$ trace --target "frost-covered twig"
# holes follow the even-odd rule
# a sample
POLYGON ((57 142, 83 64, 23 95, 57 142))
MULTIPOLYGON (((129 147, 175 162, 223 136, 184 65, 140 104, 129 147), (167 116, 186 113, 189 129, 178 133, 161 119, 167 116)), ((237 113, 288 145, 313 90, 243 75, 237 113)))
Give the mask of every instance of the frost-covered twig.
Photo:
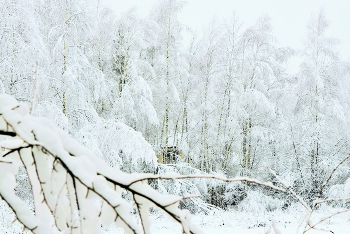
POLYGON ((167 175, 162 175, 146 174, 142 174, 139 179, 132 183, 134 183, 140 181, 142 181, 148 179, 157 179, 168 180, 189 179, 213 179, 222 181, 227 182, 247 182, 259 185, 273 189, 277 191, 284 192, 286 192, 286 190, 273 185, 271 182, 262 182, 256 179, 254 179, 247 177, 243 177, 227 178, 223 176, 206 174, 181 175, 174 173, 175 174, 167 175))
POLYGON ((27 230, 31 231, 35 233, 45 233, 45 230, 47 230, 47 223, 45 224, 41 220, 34 216, 32 212, 23 200, 16 196, 14 189, 16 185, 16 180, 14 175, 18 170, 19 164, 15 160, 6 158, 1 160, 0 167, 0 199, 4 200, 4 201, 15 214, 15 218, 14 223, 17 219, 23 226, 23 231, 27 230))
MULTIPOLYGON (((10 199, 2 198, 0 195, 0 200, 3 200, 14 213, 16 218, 11 222, 14 223, 15 221, 19 221, 23 226, 22 232, 26 231, 24 230, 30 230, 28 231, 34 232, 38 227, 37 225, 30 227, 31 224, 25 221, 28 219, 25 215, 24 215, 18 211, 19 210, 15 208, 14 203, 7 201, 10 199)), ((1 195, 1 190, 0 193, 1 195)), ((27 213, 26 215, 28 215, 27 213)))
POLYGON ((309 224, 309 228, 307 228, 304 232, 304 233, 312 229, 317 229, 314 227, 319 224, 335 216, 343 213, 350 212, 350 209, 344 209, 346 210, 342 210, 329 215, 324 217, 318 221, 319 222, 313 223, 311 225, 311 222, 307 223, 309 224))
POLYGON ((322 200, 316 200, 313 202, 313 206, 315 206, 319 204, 331 202, 340 201, 346 201, 350 200, 350 197, 345 197, 343 198, 330 198, 322 200))
POLYGON ((303 233, 305 233, 306 227, 309 223, 310 218, 313 212, 313 208, 308 205, 300 196, 296 194, 294 190, 288 185, 279 177, 275 171, 270 168, 269 169, 270 173, 275 176, 275 177, 287 190, 302 206, 306 209, 307 213, 305 217, 298 228, 298 231, 302 225, 305 224, 304 226, 303 233))
MULTIPOLYGON (((320 223, 331 218, 332 217, 337 215, 341 213, 348 212, 347 210, 341 212, 337 212, 326 217, 319 222, 315 224, 311 224, 311 217, 317 206, 322 203, 335 201, 348 200, 348 198, 343 198, 333 199, 335 198, 331 199, 315 200, 313 202, 311 211, 309 213, 307 221, 303 233, 305 233, 310 230, 313 229, 315 229, 315 226, 320 223), (309 226, 309 228, 306 227, 309 226)), ((319 198, 322 196, 324 188, 327 186, 331 179, 334 174, 338 168, 350 158, 350 154, 342 160, 332 171, 327 179, 325 180, 320 189, 317 197, 319 198)))
POLYGON ((327 185, 331 179, 337 169, 350 158, 350 154, 342 160, 332 171, 327 179, 326 179, 322 185, 318 194, 318 197, 321 197, 322 194, 324 189, 327 185))

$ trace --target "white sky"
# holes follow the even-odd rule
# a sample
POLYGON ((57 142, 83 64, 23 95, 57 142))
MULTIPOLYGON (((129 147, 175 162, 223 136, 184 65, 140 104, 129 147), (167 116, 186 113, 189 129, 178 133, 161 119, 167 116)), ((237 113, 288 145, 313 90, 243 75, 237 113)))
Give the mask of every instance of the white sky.
MULTIPOLYGON (((210 21, 216 16, 218 20, 224 18, 229 19, 234 11, 245 28, 254 24, 261 15, 266 14, 270 16, 272 25, 274 29, 273 35, 277 38, 280 46, 289 46, 295 49, 301 49, 306 36, 306 26, 312 14, 317 14, 322 8, 327 18, 331 23, 327 35, 341 40, 340 52, 344 59, 350 60, 350 0, 187 0, 187 3, 179 16, 179 20, 184 24, 189 26, 193 29, 200 30, 210 21)), ((137 7, 138 11, 141 16, 146 16, 151 8, 159 0, 104 0, 118 13, 125 11, 133 7, 137 7)))

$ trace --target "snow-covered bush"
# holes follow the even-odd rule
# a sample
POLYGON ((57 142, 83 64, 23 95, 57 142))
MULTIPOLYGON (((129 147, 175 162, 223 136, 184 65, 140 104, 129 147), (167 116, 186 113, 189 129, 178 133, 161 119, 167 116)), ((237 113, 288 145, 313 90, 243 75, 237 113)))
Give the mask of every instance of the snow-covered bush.
POLYGON ((228 184, 226 187, 226 189, 224 195, 224 204, 227 206, 233 206, 237 205, 247 197, 247 189, 245 185, 241 184, 233 183, 235 184, 228 184))
POLYGON ((99 123, 83 127, 75 136, 78 141, 89 147, 96 156, 104 160, 109 166, 117 168, 124 172, 131 173, 131 172, 154 173, 157 165, 156 157, 151 145, 144 139, 141 133, 134 130, 130 127, 120 122, 117 122, 102 120, 99 123))
POLYGON ((350 208, 350 182, 350 178, 346 180, 344 184, 337 184, 330 187, 327 193, 328 197, 333 198, 338 198, 340 197, 349 198, 349 199, 336 201, 333 203, 334 205, 343 207, 350 208))
MULTIPOLYGON (((171 194, 181 196, 185 196, 189 194, 196 195, 198 196, 187 199, 180 202, 180 207, 184 209, 188 209, 192 214, 201 213, 210 213, 211 206, 202 199, 204 195, 204 198, 207 194, 207 179, 196 178, 198 179, 166 180, 155 180, 151 181, 151 185, 158 191, 162 194, 171 194)), ((198 175, 202 174, 202 172, 185 164, 176 164, 169 166, 170 165, 159 164, 157 168, 157 173, 160 175, 170 173, 174 173, 183 175, 187 175, 194 174, 198 175)))
POLYGON ((256 191, 250 190, 245 199, 240 203, 238 204, 237 208, 239 211, 243 211, 243 210, 247 212, 259 214, 263 214, 266 212, 270 212, 274 211, 278 209, 281 210, 285 203, 285 201, 281 199, 275 198, 271 196, 268 196, 264 194, 259 190, 254 190, 256 191))

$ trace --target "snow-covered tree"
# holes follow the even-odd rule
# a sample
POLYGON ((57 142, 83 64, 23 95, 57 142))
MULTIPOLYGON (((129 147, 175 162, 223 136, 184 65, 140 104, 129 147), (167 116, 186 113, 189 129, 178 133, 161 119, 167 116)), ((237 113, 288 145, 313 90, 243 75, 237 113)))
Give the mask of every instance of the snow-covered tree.
POLYGON ((11 94, 22 100, 29 102, 32 102, 35 95, 35 88, 40 79, 45 74, 44 70, 48 64, 47 57, 48 55, 39 29, 40 24, 36 17, 35 6, 33 2, 23 1, 8 1, 6 0, 1 2, 0 11, 0 33, 2 42, 0 52, 1 92, 6 92, 11 94))
POLYGON ((150 48, 149 55, 157 63, 151 62, 154 66, 156 77, 151 84, 154 91, 155 103, 161 125, 159 125, 160 130, 158 134, 160 137, 158 144, 162 149, 163 153, 168 151, 168 146, 172 146, 174 144, 174 140, 177 136, 172 139, 171 136, 176 132, 176 118, 178 111, 176 104, 180 102, 176 83, 181 79, 177 68, 179 57, 179 47, 182 27, 177 18, 183 6, 183 2, 176 0, 168 0, 164 1, 161 1, 156 5, 151 14, 150 19, 156 27, 153 30, 155 33, 157 39, 155 48, 150 48))
POLYGON ((92 4, 88 4, 84 1, 73 2, 62 0, 57 2, 47 1, 37 5, 38 18, 41 22, 40 27, 46 49, 49 53, 49 65, 46 69, 47 78, 40 80, 38 103, 39 108, 46 103, 48 103, 59 108, 69 121, 70 126, 65 126, 73 131, 80 129, 86 123, 93 123, 97 115, 96 110, 99 106, 100 100, 105 87, 102 73, 98 67, 91 61, 94 57, 92 53, 93 41, 93 28, 92 19, 90 15, 93 11, 92 4))
POLYGON ((338 40, 326 36, 326 30, 330 26, 322 10, 317 16, 313 17, 308 26, 308 33, 303 56, 303 62, 300 67, 300 71, 297 75, 297 82, 294 93, 295 101, 294 111, 295 115, 291 126, 296 144, 296 151, 301 156, 302 172, 305 178, 300 178, 299 185, 308 185, 306 189, 310 191, 318 190, 325 176, 329 171, 329 165, 334 165, 335 159, 339 160, 342 156, 348 152, 349 148, 348 144, 349 134, 342 129, 349 127, 349 120, 347 117, 349 108, 346 102, 346 88, 347 82, 345 78, 348 75, 346 65, 340 59, 337 49, 338 40))
POLYGON ((220 65, 220 56, 224 49, 221 42, 222 38, 222 34, 220 28, 214 20, 209 26, 202 38, 197 45, 198 47, 196 55, 198 63, 197 66, 196 78, 195 82, 198 84, 195 90, 194 89, 197 106, 193 108, 192 117, 196 125, 195 129, 198 131, 192 132, 192 136, 197 135, 196 140, 198 140, 199 150, 194 153, 200 158, 195 159, 200 170, 208 172, 221 170, 216 166, 217 159, 214 154, 214 150, 215 138, 214 134, 217 126, 216 125, 217 98, 218 88, 220 85, 218 78, 222 69, 220 65))
POLYGON ((137 16, 134 11, 129 11, 123 15, 116 23, 116 33, 112 47, 113 51, 112 56, 112 72, 108 79, 109 93, 106 105, 111 106, 110 113, 111 117, 123 122, 138 131, 140 131, 146 135, 150 135, 150 129, 158 126, 158 117, 153 105, 153 94, 150 86, 148 82, 153 75, 153 70, 146 60, 140 56, 144 45, 143 39, 144 37, 144 31, 142 22, 137 16))
POLYGON ((236 101, 236 110, 237 120, 241 129, 241 151, 239 154, 241 157, 242 174, 249 175, 256 172, 257 167, 262 161, 273 154, 270 144, 273 134, 272 128, 276 117, 275 108, 275 100, 270 96, 274 86, 280 75, 281 71, 280 61, 281 49, 276 46, 275 38, 272 35, 272 28, 268 16, 264 16, 259 19, 255 25, 245 30, 239 42, 239 58, 237 64, 237 69, 238 73, 233 81, 236 83, 235 90, 233 94, 234 104, 236 101))

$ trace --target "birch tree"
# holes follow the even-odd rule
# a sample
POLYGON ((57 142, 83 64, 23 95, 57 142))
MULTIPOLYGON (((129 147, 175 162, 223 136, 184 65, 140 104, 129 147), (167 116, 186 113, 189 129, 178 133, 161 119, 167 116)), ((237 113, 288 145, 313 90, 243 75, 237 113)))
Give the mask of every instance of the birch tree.
POLYGON ((43 70, 48 63, 47 58, 48 55, 43 42, 42 35, 39 29, 39 22, 35 13, 35 7, 32 2, 22 1, 3 1, 0 7, 0 16, 1 20, 0 25, 1 45, 0 53, 1 91, 9 93, 19 98, 28 102, 32 102, 35 95, 35 87, 43 74, 45 74, 43 70))
POLYGON ((143 46, 145 47, 143 39, 145 35, 142 22, 133 11, 129 11, 119 19, 116 25, 117 29, 113 45, 114 50, 113 57, 113 62, 112 66, 113 74, 109 79, 110 91, 109 102, 113 107, 112 113, 114 118, 122 121, 136 130, 144 133, 149 137, 151 128, 157 127, 158 123, 158 117, 153 105, 153 94, 148 81, 153 78, 153 68, 149 66, 149 62, 142 57, 143 46))
POLYGON ((200 151, 196 153, 200 156, 198 160, 200 170, 207 172, 216 171, 220 169, 215 166, 216 159, 214 153, 214 145, 215 141, 213 135, 212 135, 216 128, 216 121, 214 117, 216 109, 217 93, 219 84, 218 79, 218 75, 221 70, 220 63, 220 55, 223 49, 222 44, 222 38, 221 29, 214 20, 208 27, 207 31, 204 35, 202 40, 198 44, 199 48, 196 55, 199 62, 197 74, 198 81, 197 91, 196 89, 198 101, 196 102, 200 105, 195 109, 197 123, 198 121, 197 127, 199 131, 197 133, 200 137, 200 151))
POLYGON ((158 40, 159 50, 156 54, 157 58, 157 64, 155 68, 156 75, 158 79, 157 80, 153 87, 157 105, 158 107, 158 116, 161 121, 160 128, 160 140, 158 143, 165 153, 168 151, 168 147, 170 142, 169 138, 176 125, 172 120, 176 110, 174 104, 179 102, 178 92, 176 86, 176 79, 178 79, 178 72, 176 68, 178 60, 179 51, 178 50, 180 41, 179 41, 181 29, 181 25, 177 19, 178 14, 182 8, 183 4, 182 2, 175 0, 169 0, 165 1, 161 1, 154 9, 150 18, 159 26, 156 29, 158 40))
POLYGON ((302 164, 305 165, 306 176, 306 180, 310 186, 305 188, 311 199, 315 195, 311 192, 320 188, 321 182, 328 171, 326 165, 331 164, 334 159, 339 159, 339 156, 345 154, 348 149, 348 137, 346 133, 340 130, 345 126, 348 126, 348 119, 345 117, 348 109, 346 104, 342 101, 345 96, 344 89, 346 70, 343 62, 341 62, 337 49, 338 40, 326 36, 325 34, 329 24, 322 10, 318 15, 314 16, 308 25, 308 33, 303 56, 304 60, 300 67, 300 72, 298 75, 298 83, 296 89, 296 94, 295 116, 298 121, 294 121, 293 130, 296 135, 298 145, 297 149, 302 156, 302 164))
POLYGON ((238 122, 241 127, 241 151, 239 154, 241 157, 242 175, 249 175, 256 166, 261 162, 262 158, 267 157, 272 154, 268 146, 272 135, 271 125, 275 118, 275 105, 274 101, 270 96, 271 89, 281 73, 281 68, 279 63, 280 49, 276 47, 275 40, 272 35, 272 30, 269 18, 264 16, 259 19, 255 25, 244 31, 239 42, 239 56, 236 83, 235 101, 238 102, 237 109, 237 116, 238 122))
POLYGON ((50 65, 46 71, 50 78, 42 80, 41 87, 40 98, 42 102, 37 104, 45 105, 48 102, 58 106, 65 117, 73 124, 69 127, 75 130, 81 128, 84 122, 88 123, 97 116, 95 108, 99 105, 99 101, 104 85, 102 74, 98 68, 93 66, 90 60, 92 49, 92 28, 91 21, 89 17, 90 7, 85 7, 83 2, 74 2, 62 0, 54 3, 48 0, 42 4, 38 4, 37 9, 43 22, 40 28, 45 36, 44 40, 46 47, 50 54, 50 65))

